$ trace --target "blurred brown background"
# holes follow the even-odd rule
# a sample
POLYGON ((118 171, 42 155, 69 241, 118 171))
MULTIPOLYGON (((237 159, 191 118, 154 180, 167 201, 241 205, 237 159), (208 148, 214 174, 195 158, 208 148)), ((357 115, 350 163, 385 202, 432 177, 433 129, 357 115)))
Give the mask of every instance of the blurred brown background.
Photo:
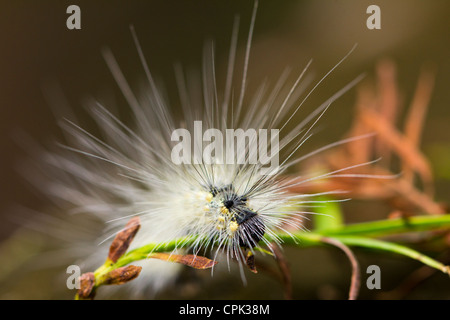
MULTIPOLYGON (((240 52, 245 42, 254 1, 50 1, 0 1, 0 214, 0 240, 7 238, 17 227, 8 217, 14 204, 18 204, 38 209, 45 207, 46 202, 18 173, 24 154, 14 139, 19 131, 24 131, 42 144, 50 144, 61 135, 44 90, 57 82, 73 110, 83 118, 82 104, 85 98, 91 95, 105 104, 121 106, 124 102, 101 55, 101 49, 106 46, 110 47, 131 83, 139 82, 143 74, 129 29, 130 24, 134 25, 153 74, 163 81, 170 96, 176 89, 173 73, 173 63, 177 61, 189 66, 201 66, 201 55, 205 39, 215 39, 219 77, 223 74, 228 52, 234 15, 240 14, 240 52), (67 30, 66 25, 66 7, 76 3, 81 9, 81 30, 67 30)), ((332 67, 358 42, 358 47, 348 60, 331 75, 311 98, 311 106, 324 100, 358 75, 365 72, 371 78, 375 64, 384 57, 389 57, 397 64, 400 88, 404 94, 406 106, 411 98, 421 66, 429 62, 435 64, 438 70, 435 88, 424 130, 423 149, 436 170, 437 198, 446 201, 450 190, 450 174, 445 164, 450 155, 435 150, 450 150, 450 89, 450 51, 449 30, 450 2, 444 0, 422 1, 371 1, 351 0, 269 1, 261 0, 259 6, 249 68, 249 85, 256 87, 263 76, 277 77, 287 65, 299 73, 311 57, 314 61, 312 67, 317 79, 332 67), (381 30, 367 30, 366 25, 366 9, 372 3, 381 7, 381 30)), ((320 250, 312 254, 308 250, 299 250, 294 266, 300 268, 296 286, 297 298, 344 298, 349 275, 346 263, 339 257, 320 250), (302 264, 302 257, 308 257, 310 265, 302 264), (314 272, 311 284, 305 281, 314 272), (338 265, 333 269, 326 268, 330 264, 338 265)), ((354 104, 353 90, 337 101, 327 114, 322 124, 327 129, 317 135, 316 143, 331 142, 348 128, 354 104)), ((282 298, 281 292, 255 294, 266 284, 267 277, 258 282, 251 277, 248 289, 239 288, 214 294, 215 297, 255 298, 282 298)), ((409 266, 402 260, 396 265, 385 257, 391 279, 382 280, 386 287, 393 286, 409 266)), ((450 297, 448 293, 434 294, 432 282, 412 298, 450 297)), ((12 290, 0 290, 0 298, 33 298, 28 293, 12 290)), ((349 214, 349 220, 367 220, 369 212, 362 217, 349 214)), ((56 297, 41 293, 35 297, 56 297)), ((369 298, 372 293, 363 291, 369 298)))

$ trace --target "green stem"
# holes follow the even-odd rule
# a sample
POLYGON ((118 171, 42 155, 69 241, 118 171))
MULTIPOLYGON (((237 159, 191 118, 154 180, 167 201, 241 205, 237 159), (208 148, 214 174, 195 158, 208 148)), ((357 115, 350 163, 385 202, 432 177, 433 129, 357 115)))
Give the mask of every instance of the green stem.
POLYGON ((395 243, 388 242, 375 239, 360 237, 350 236, 340 237, 334 237, 339 240, 343 243, 349 246, 353 246, 369 248, 371 249, 390 252, 405 256, 411 258, 431 267, 439 270, 449 275, 450 275, 450 270, 449 266, 446 266, 438 261, 431 258, 417 251, 405 246, 395 243))
MULTIPOLYGON (((329 238, 337 240, 350 247, 360 247, 389 252, 405 256, 411 258, 431 267, 450 275, 450 267, 443 264, 438 261, 427 256, 415 250, 405 246, 395 243, 370 238, 355 236, 334 236, 329 238)), ((293 237, 289 235, 279 235, 284 244, 299 246, 308 246, 321 244, 324 237, 324 235, 313 233, 305 233, 301 232, 294 235, 293 237)))
MULTIPOLYGON (((332 238, 350 247, 361 247, 390 252, 406 256, 445 273, 450 274, 450 268, 437 261, 410 248, 399 244, 371 238, 368 237, 380 236, 390 234, 415 231, 435 230, 445 228, 450 228, 450 214, 436 216, 417 216, 406 219, 395 219, 361 223, 339 227, 334 229, 320 230, 320 233, 310 232, 298 232, 293 235, 283 234, 279 234, 272 238, 267 237, 267 240, 272 241, 276 238, 281 240, 285 244, 299 247, 310 246, 324 245, 324 237, 332 238)), ((114 263, 108 260, 94 272, 95 280, 95 288, 102 285, 109 272, 116 269, 127 265, 135 261, 147 259, 151 253, 162 252, 169 252, 175 249, 192 246, 199 238, 191 236, 174 240, 166 243, 152 243, 127 252, 114 263)))
POLYGON ((110 260, 108 258, 103 265, 96 270, 95 269, 94 275, 96 280, 95 283, 95 289, 102 285, 107 277, 108 273, 116 269, 127 265, 133 262, 147 259, 151 253, 164 252, 169 252, 177 248, 188 247, 193 244, 197 237, 187 237, 174 240, 169 242, 163 243, 152 243, 138 248, 130 251, 125 254, 121 257, 114 263, 110 260))
POLYGON ((347 225, 340 228, 321 230, 320 234, 333 236, 336 235, 361 235, 373 237, 406 232, 414 232, 450 228, 450 214, 444 214, 446 215, 432 216, 416 216, 403 219, 402 218, 394 219, 382 220, 370 222, 359 223, 347 225))

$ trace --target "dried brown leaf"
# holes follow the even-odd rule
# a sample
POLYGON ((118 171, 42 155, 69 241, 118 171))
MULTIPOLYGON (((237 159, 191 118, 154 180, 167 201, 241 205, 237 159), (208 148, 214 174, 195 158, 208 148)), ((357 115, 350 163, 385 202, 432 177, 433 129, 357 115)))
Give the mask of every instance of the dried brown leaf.
POLYGON ((360 173, 367 174, 368 178, 343 177, 334 177, 307 183, 299 183, 288 190, 297 193, 319 192, 333 190, 347 190, 352 198, 381 199, 387 200, 395 209, 409 214, 418 209, 431 214, 439 214, 445 211, 441 204, 436 203, 433 198, 433 177, 431 167, 428 160, 419 148, 420 141, 425 117, 434 84, 435 70, 428 67, 420 75, 414 97, 406 119, 404 132, 400 132, 395 125, 401 104, 399 91, 396 82, 396 73, 395 66, 390 60, 384 60, 377 67, 377 86, 364 83, 359 87, 356 105, 356 113, 352 124, 345 137, 350 138, 375 133, 374 138, 356 140, 351 143, 345 144, 322 156, 311 158, 309 163, 310 167, 317 167, 324 171, 332 171, 376 159, 383 159, 369 166, 353 169, 347 173, 360 173), (390 168, 393 154, 398 157, 403 167, 402 176, 395 178, 390 168), (416 174, 422 182, 422 188, 416 187, 413 179, 416 174), (369 176, 392 176, 392 179, 374 179, 369 176))
POLYGON ((208 258, 196 255, 181 255, 165 253, 154 253, 149 256, 149 258, 153 258, 166 261, 178 263, 192 267, 196 269, 207 269, 212 267, 218 263, 217 261, 209 259, 208 258))
POLYGON ((379 62, 377 66, 377 85, 379 92, 379 97, 378 110, 382 115, 383 119, 384 119, 391 124, 394 125, 397 119, 398 114, 399 110, 399 96, 396 78, 396 66, 390 59, 386 59, 379 62))
POLYGON ((420 138, 423 128, 426 113, 430 102, 435 80, 435 70, 430 68, 424 68, 419 77, 415 93, 405 123, 405 134, 414 146, 418 146, 420 142, 420 138))
MULTIPOLYGON (((434 85, 435 71, 429 68, 425 68, 422 72, 418 80, 417 86, 405 123, 405 127, 404 131, 407 138, 414 147, 419 147, 420 143, 420 139, 423 129, 425 118, 431 97, 434 85)), ((412 168, 405 162, 403 165, 403 170, 405 178, 412 182, 414 173, 412 168)), ((432 195, 433 191, 428 185, 428 193, 432 195)))
MULTIPOLYGON (((395 124, 400 107, 398 90, 396 80, 396 66, 390 59, 381 60, 377 65, 377 86, 378 90, 377 111, 381 120, 395 128, 395 124)), ((378 140, 376 143, 376 153, 383 156, 383 160, 387 163, 389 162, 390 155, 388 146, 385 145, 383 141, 378 140)))
POLYGON ((88 272, 90 273, 85 273, 81 275, 79 280, 80 288, 77 293, 78 298, 81 299, 93 299, 94 297, 94 293, 93 289, 95 285, 95 277, 93 272, 88 272))
POLYGON ((390 183, 385 185, 398 194, 402 196, 403 200, 415 206, 425 212, 429 214, 443 214, 444 212, 442 206, 437 203, 427 194, 420 191, 411 184, 410 182, 403 178, 402 178, 390 183))
POLYGON ((246 258, 246 264, 250 271, 254 273, 258 273, 257 268, 256 270, 255 260, 255 256, 250 250, 249 253, 246 258))
MULTIPOLYGON (((363 113, 365 108, 371 107, 374 102, 373 95, 371 88, 366 85, 361 85, 357 93, 357 100, 356 104, 355 117, 353 121, 352 126, 347 135, 349 137, 355 137, 362 136, 373 132, 361 121, 361 113, 363 113)), ((348 164, 350 158, 352 163, 363 163, 370 160, 373 144, 373 139, 361 139, 342 146, 342 150, 346 151, 344 157, 340 157, 343 163, 339 164, 339 168, 348 164)))
POLYGON ((103 283, 106 284, 113 284, 118 285, 126 283, 136 278, 140 273, 142 269, 142 267, 138 266, 130 265, 128 266, 122 267, 114 270, 108 273, 104 278, 103 283))
POLYGON ((432 173, 428 161, 420 151, 406 138, 393 127, 381 119, 375 111, 366 109, 364 114, 362 115, 362 119, 365 123, 368 126, 377 132, 379 138, 397 154, 399 155, 401 159, 420 174, 425 183, 432 183, 432 173))
POLYGON ((127 223, 123 230, 118 233, 111 244, 109 252, 108 257, 112 262, 116 262, 127 250, 129 246, 134 238, 140 227, 140 222, 139 217, 134 217, 127 223))

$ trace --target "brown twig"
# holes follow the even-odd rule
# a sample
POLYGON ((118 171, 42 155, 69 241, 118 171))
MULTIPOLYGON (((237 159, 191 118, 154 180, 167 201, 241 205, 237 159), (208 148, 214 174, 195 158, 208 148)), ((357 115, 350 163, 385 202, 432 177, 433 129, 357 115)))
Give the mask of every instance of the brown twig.
POLYGON ((322 237, 321 240, 323 242, 334 246, 342 250, 347 256, 351 262, 352 270, 351 282, 349 292, 349 300, 356 300, 359 292, 360 284, 360 269, 359 264, 356 258, 350 248, 345 245, 341 242, 335 239, 327 237, 322 237))
POLYGON ((290 300, 292 299, 292 280, 289 266, 287 261, 279 248, 276 244, 272 244, 268 247, 273 253, 275 257, 275 260, 281 272, 284 287, 284 291, 285 299, 290 300))

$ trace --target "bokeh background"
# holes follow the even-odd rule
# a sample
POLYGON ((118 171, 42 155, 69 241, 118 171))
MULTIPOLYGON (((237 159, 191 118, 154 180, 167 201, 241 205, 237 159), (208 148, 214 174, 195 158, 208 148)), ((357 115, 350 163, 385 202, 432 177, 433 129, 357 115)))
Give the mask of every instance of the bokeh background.
MULTIPOLYGON (((26 260, 35 253, 25 250, 20 239, 29 237, 11 217, 17 205, 45 211, 48 201, 23 178, 22 166, 26 153, 20 146, 20 135, 25 133, 41 144, 48 145, 63 138, 56 122, 64 109, 57 106, 63 100, 55 97, 55 92, 61 93, 71 110, 88 126, 92 124, 82 106, 89 96, 120 109, 124 101, 101 55, 104 46, 110 47, 131 83, 137 84, 144 76, 129 29, 130 24, 134 25, 153 74, 163 82, 169 97, 177 94, 173 68, 174 61, 194 68, 200 67, 204 40, 215 39, 219 77, 224 75, 233 22, 236 13, 241 16, 238 54, 242 56, 254 1, 57 1, 4 1, 0 3, 0 241, 1 265, 6 265, 0 273, 0 299, 66 299, 73 295, 55 275, 56 269, 49 272, 30 269, 26 260), (76 3, 81 9, 81 30, 67 30, 66 25, 66 7, 76 3)), ((421 66, 426 63, 433 63, 437 69, 436 84, 426 120, 421 150, 429 157, 435 172, 437 200, 446 201, 450 190, 450 89, 450 23, 448 19, 450 4, 447 0, 419 1, 406 0, 390 1, 337 0, 279 1, 261 0, 259 6, 249 68, 249 86, 255 88, 263 77, 277 78, 286 66, 300 73, 310 58, 314 59, 312 70, 318 78, 329 70, 357 43, 357 49, 323 84, 310 99, 311 107, 324 100, 361 73, 371 77, 376 63, 384 58, 391 58, 397 66, 399 85, 407 105, 413 94, 421 66), (381 8, 381 30, 367 30, 366 25, 366 8, 375 3, 381 8)), ((346 298, 351 268, 343 255, 335 250, 313 248, 301 250, 287 249, 286 254, 291 263, 294 285, 294 298, 323 299, 346 298)), ((179 290, 163 293, 160 298, 283 298, 281 284, 267 276, 248 274, 248 286, 243 287, 237 272, 210 280, 209 273, 179 290)), ((361 297, 370 299, 383 298, 382 293, 393 289, 419 265, 401 258, 357 251, 362 267, 376 263, 383 269, 382 290, 375 292, 362 288, 361 297)), ((355 94, 351 91, 334 103, 321 124, 324 129, 314 138, 318 145, 333 141, 347 130, 352 116, 355 94)), ((413 299, 450 298, 449 281, 444 275, 435 275, 404 297, 413 299)), ((346 211, 346 222, 363 221, 386 217, 386 209, 382 204, 357 202, 346 211)), ((34 234, 31 242, 38 243, 34 234)))

